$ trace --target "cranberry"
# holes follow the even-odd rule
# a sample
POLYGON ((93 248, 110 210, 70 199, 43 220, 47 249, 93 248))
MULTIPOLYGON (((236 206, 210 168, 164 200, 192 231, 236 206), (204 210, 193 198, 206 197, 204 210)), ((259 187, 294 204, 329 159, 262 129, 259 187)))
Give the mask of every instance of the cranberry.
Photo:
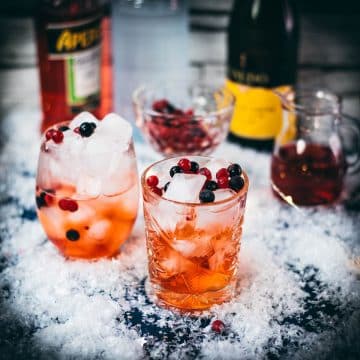
POLYGON ((76 129, 75 127, 73 131, 78 134, 80 134, 80 127, 76 127, 76 129))
POLYGON ((212 176, 212 175, 209 169, 205 167, 203 169, 202 167, 199 171, 199 173, 205 176, 206 176, 207 180, 211 180, 212 176))
POLYGON ((146 181, 147 185, 151 187, 156 187, 158 185, 159 181, 158 177, 155 175, 151 175, 153 176, 149 176, 146 181))
POLYGON ((228 177, 221 177, 217 179, 218 187, 224 189, 224 188, 228 188, 229 186, 229 181, 228 177))
POLYGON ((65 211, 67 211, 74 212, 78 210, 78 205, 76 201, 71 199, 65 198, 64 198, 60 200, 58 204, 61 209, 65 211))
POLYGON ((154 102, 152 106, 153 110, 159 112, 165 112, 168 106, 168 101, 166 99, 162 99, 154 102))
POLYGON ((217 179, 225 177, 228 177, 229 175, 228 170, 225 168, 221 168, 221 169, 217 171, 216 176, 217 179))
POLYGON ((212 322, 211 328, 212 330, 217 333, 222 333, 225 329, 225 324, 220 320, 216 320, 212 322))
POLYGON ((178 165, 183 171, 188 172, 191 170, 191 164, 190 160, 186 159, 187 158, 183 158, 179 160, 178 165))
POLYGON ((67 231, 66 234, 67 239, 71 241, 77 241, 80 237, 80 235, 78 231, 74 229, 71 229, 67 231))
POLYGON ((244 179, 240 176, 234 176, 230 179, 229 183, 229 187, 234 190, 238 192, 238 191, 242 189, 244 185, 244 179))
POLYGON ((189 108, 191 109, 187 109, 185 112, 185 115, 188 116, 193 116, 194 114, 194 113, 193 109, 189 108))
POLYGON ((48 140, 52 139, 52 138, 54 131, 57 131, 54 129, 50 129, 45 133, 45 137, 47 141, 48 140))
POLYGON ((160 187, 155 186, 153 187, 151 187, 151 191, 160 196, 162 196, 162 189, 158 188, 160 187))
POLYGON ((63 132, 62 132, 58 130, 54 130, 53 134, 52 135, 52 139, 56 144, 60 144, 63 140, 64 139, 64 135, 63 132))
POLYGON ((229 165, 228 169, 227 167, 228 172, 231 177, 233 176, 237 176, 241 175, 242 171, 241 166, 235 163, 230 165, 229 165))
POLYGON ((47 205, 51 205, 52 204, 54 199, 53 195, 49 194, 45 194, 45 195, 44 199, 47 205))
POLYGON ((213 202, 215 200, 215 196, 213 192, 210 190, 204 189, 206 190, 202 190, 199 195, 199 199, 201 203, 206 203, 213 202))

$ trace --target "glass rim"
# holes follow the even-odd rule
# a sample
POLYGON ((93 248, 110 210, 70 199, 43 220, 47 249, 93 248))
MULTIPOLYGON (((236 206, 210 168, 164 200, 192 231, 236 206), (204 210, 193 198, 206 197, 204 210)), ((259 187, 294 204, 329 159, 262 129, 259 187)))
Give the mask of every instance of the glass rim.
POLYGON ((326 88, 318 87, 310 87, 308 88, 296 88, 289 92, 284 93, 274 90, 273 91, 280 99, 282 105, 285 110, 289 112, 296 113, 305 113, 311 115, 341 114, 341 108, 342 98, 341 96, 326 88), (331 106, 325 110, 317 110, 319 111, 308 110, 306 105, 301 105, 297 99, 308 99, 310 98, 320 100, 325 100, 331 102, 331 106))
MULTIPOLYGON (((152 90, 157 88, 159 84, 149 84, 145 83, 138 86, 132 93, 132 100, 134 105, 139 107, 143 113, 148 115, 172 119, 179 117, 193 119, 202 119, 206 116, 213 116, 220 115, 234 109, 236 99, 232 92, 224 86, 213 86, 202 84, 198 85, 192 84, 185 86, 190 89, 203 88, 207 89, 214 92, 218 92, 220 91, 227 94, 225 95, 230 97, 230 104, 221 109, 213 111, 205 112, 203 114, 193 115, 188 115, 166 114, 158 112, 150 108, 147 108, 142 105, 139 99, 139 94, 145 90, 152 90)), ((167 86, 159 85, 159 87, 165 87, 167 86)), ((175 84, 176 87, 176 81, 175 84)))
MULTIPOLYGON (((189 207, 212 207, 225 204, 230 203, 237 199, 242 197, 247 194, 249 186, 249 179, 245 171, 242 170, 242 174, 244 177, 244 187, 238 192, 232 196, 223 200, 215 202, 204 203, 200 203, 182 202, 165 198, 151 191, 149 186, 146 183, 146 175, 150 169, 159 164, 166 161, 181 158, 184 156, 174 156, 176 157, 171 157, 159 160, 146 167, 146 169, 142 172, 141 179, 141 185, 144 195, 144 189, 146 189, 146 193, 150 193, 153 198, 171 203, 176 205, 180 205, 184 206, 185 205, 189 207)), ((190 158, 194 156, 210 159, 214 159, 216 158, 208 156, 200 155, 192 155, 188 157, 190 158)))

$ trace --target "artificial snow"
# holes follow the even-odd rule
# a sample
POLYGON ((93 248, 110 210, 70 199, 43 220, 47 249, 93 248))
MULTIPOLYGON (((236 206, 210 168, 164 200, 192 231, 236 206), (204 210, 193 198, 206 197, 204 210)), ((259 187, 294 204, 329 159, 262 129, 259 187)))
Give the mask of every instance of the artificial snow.
MULTIPOLYGON (((49 358, 72 359, 76 358, 123 359, 169 358, 230 359, 293 358, 298 359, 329 358, 335 350, 341 354, 351 345, 359 355, 359 349, 354 345, 359 337, 359 281, 354 270, 354 257, 359 255, 359 213, 348 213, 340 206, 295 209, 278 201, 271 192, 269 181, 269 156, 224 143, 214 155, 240 164, 249 176, 250 182, 241 246, 237 294, 231 302, 217 306, 201 314, 183 315, 156 306, 149 288, 143 218, 141 212, 132 234, 118 257, 94 262, 65 260, 45 237, 34 210, 34 181, 40 138, 37 133, 38 112, 29 112, 26 120, 9 112, 2 125, 4 143, 0 159, 1 248, 0 257, 0 324, 5 330, 2 335, 7 344, 11 343, 16 354, 26 356, 31 350, 32 358, 40 358, 39 354, 47 354, 49 358), (219 318, 226 324, 226 331, 220 335, 211 331, 211 321, 219 318)), ((140 172, 159 157, 143 143, 136 143, 136 150, 140 172)), ((95 224, 94 234, 103 231, 107 224, 95 224)))

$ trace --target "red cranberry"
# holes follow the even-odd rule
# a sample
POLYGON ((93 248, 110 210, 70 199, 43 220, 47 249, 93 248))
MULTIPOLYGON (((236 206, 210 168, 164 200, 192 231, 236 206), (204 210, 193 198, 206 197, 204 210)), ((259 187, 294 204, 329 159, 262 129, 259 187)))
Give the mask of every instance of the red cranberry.
POLYGON ((54 130, 54 131, 52 135, 52 140, 57 144, 61 143, 63 141, 64 137, 64 136, 63 132, 62 132, 58 130, 54 130))
POLYGON ((168 106, 168 101, 165 99, 160 99, 162 100, 155 101, 152 106, 153 110, 157 111, 158 112, 165 112, 165 111, 168 106))
POLYGON ((73 131, 78 134, 80 134, 80 127, 75 127, 73 131))
POLYGON ((217 179, 217 181, 219 188, 223 188, 222 189, 230 187, 229 186, 229 181, 228 177, 221 177, 217 179))
POLYGON ((155 175, 151 175, 153 176, 149 176, 146 181, 148 186, 152 187, 156 187, 158 185, 159 181, 158 177, 155 175))
POLYGON ((222 333, 225 329, 225 324, 220 320, 216 320, 212 322, 211 328, 212 330, 217 333, 222 333))
POLYGON ((53 202, 54 198, 53 196, 49 194, 45 194, 45 195, 44 199, 47 205, 51 205, 53 202))
POLYGON ((211 180, 212 176, 212 175, 209 169, 205 167, 203 169, 202 167, 199 171, 199 173, 205 176, 206 176, 207 180, 211 180))
POLYGON ((54 131, 57 131, 54 129, 50 129, 45 133, 45 137, 47 141, 48 140, 52 139, 52 138, 54 131))
POLYGON ((191 161, 185 158, 183 158, 179 160, 178 165, 183 171, 188 172, 191 170, 191 161))
POLYGON ((221 168, 221 169, 217 171, 216 176, 217 179, 225 177, 228 177, 229 175, 228 170, 225 168, 221 168))
POLYGON ((152 192, 153 192, 158 195, 161 196, 162 196, 162 189, 156 186, 152 187, 151 188, 152 192))
POLYGON ((61 209, 65 211, 67 211, 74 212, 78 210, 78 205, 76 201, 71 199, 64 198, 60 200, 58 204, 61 209))

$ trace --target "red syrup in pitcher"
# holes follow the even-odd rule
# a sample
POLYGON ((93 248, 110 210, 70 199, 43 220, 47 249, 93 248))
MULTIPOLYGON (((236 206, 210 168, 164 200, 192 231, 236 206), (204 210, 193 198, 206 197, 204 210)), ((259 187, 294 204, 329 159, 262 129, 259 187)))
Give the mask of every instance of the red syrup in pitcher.
MULTIPOLYGON (((271 178, 273 183, 283 195, 292 197, 292 201, 298 205, 315 205, 331 203, 338 198, 341 193, 346 166, 343 156, 335 154, 329 146, 318 144, 301 144, 302 146, 298 144, 290 144, 280 147, 279 151, 272 156, 271 171, 271 178)), ((278 197, 279 195, 274 188, 274 192, 278 197)))

